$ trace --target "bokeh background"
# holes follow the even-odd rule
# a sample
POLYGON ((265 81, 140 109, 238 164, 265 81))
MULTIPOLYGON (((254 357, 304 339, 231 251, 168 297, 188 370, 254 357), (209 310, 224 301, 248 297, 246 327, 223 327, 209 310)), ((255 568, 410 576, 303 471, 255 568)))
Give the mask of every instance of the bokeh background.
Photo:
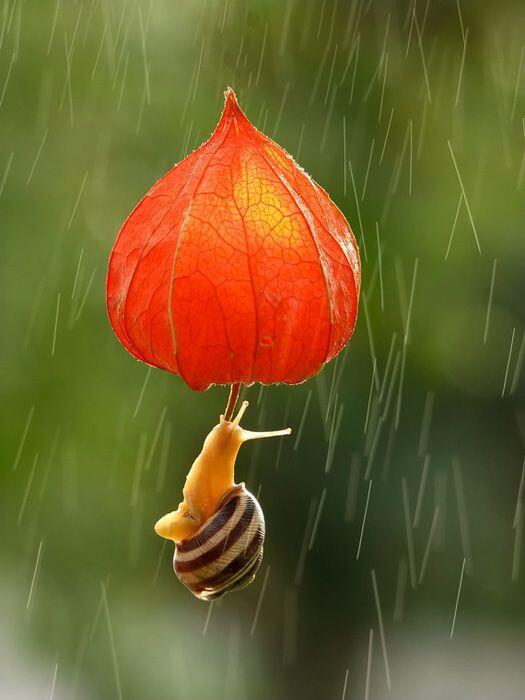
POLYGON ((335 0, 3 0, 0 9, 0 165, 1 289, 0 698, 259 700, 339 698, 520 698, 525 686, 525 610, 523 548, 524 403, 525 8, 522 2, 335 0), (246 445, 239 458, 238 475, 261 498, 268 529, 264 563, 253 585, 210 606, 193 598, 176 580, 171 567, 172 551, 152 531, 154 520, 177 504, 187 469, 226 402, 226 388, 194 394, 179 379, 136 362, 115 340, 104 311, 104 284, 108 254, 122 221, 155 180, 209 136, 218 120, 226 86, 232 85, 248 118, 287 149, 329 193, 348 218, 360 243, 364 285, 356 333, 342 355, 312 380, 298 387, 250 387, 247 427, 293 427, 292 438, 246 445))

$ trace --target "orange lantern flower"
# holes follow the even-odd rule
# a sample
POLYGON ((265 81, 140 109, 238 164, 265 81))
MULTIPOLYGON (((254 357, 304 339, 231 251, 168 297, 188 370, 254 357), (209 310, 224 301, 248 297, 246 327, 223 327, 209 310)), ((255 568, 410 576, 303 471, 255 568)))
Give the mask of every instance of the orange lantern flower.
POLYGON ((122 227, 111 254, 107 282, 107 308, 110 322, 119 340, 133 356, 146 363, 180 375, 191 388, 202 391, 212 384, 299 383, 314 375, 345 346, 355 326, 360 285, 360 261, 355 239, 345 218, 326 193, 295 162, 282 148, 255 128, 241 110, 232 89, 227 90, 224 112, 212 137, 162 177, 136 207, 122 227))

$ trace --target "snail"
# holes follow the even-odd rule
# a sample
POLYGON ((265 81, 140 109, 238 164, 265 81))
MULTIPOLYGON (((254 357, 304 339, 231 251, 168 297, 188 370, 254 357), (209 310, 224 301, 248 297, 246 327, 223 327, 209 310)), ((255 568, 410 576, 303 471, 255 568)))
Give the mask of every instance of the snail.
POLYGON ((194 462, 187 476, 183 490, 183 500, 176 510, 160 518, 155 525, 156 534, 175 542, 174 570, 180 581, 197 597, 203 600, 214 600, 233 590, 245 587, 254 579, 262 560, 265 531, 264 515, 256 498, 246 488, 244 483, 235 484, 234 477, 235 460, 242 444, 247 441, 262 438, 290 435, 291 429, 262 432, 246 431, 239 424, 249 404, 244 400, 236 417, 230 421, 221 414, 219 422, 206 437, 201 452, 194 462))

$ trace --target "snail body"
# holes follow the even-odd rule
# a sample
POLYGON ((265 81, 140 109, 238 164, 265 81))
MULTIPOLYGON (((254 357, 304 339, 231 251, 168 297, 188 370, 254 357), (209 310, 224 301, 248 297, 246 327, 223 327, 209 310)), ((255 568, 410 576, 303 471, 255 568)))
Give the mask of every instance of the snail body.
POLYGON ((252 581, 262 560, 265 529, 264 516, 258 501, 242 484, 236 485, 234 479, 235 460, 243 442, 256 439, 290 434, 290 429, 265 432, 246 431, 238 425, 249 403, 245 400, 233 422, 222 417, 206 438, 201 452, 194 462, 187 476, 183 490, 183 500, 176 510, 162 517, 155 525, 156 534, 175 542, 174 568, 176 575, 193 594, 204 600, 213 600, 232 590, 244 587, 252 581))

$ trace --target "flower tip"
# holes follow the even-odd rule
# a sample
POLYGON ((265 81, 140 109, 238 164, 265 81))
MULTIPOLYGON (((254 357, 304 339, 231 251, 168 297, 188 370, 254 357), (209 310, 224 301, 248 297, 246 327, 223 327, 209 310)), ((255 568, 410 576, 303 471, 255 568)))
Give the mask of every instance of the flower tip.
POLYGON ((247 121, 245 116, 240 107, 234 91, 230 86, 224 93, 225 99, 225 103, 222 115, 221 122, 225 122, 234 117, 240 122, 247 121))
POLYGON ((234 91, 229 85, 224 93, 226 104, 233 104, 237 106, 238 106, 238 102, 234 91))

